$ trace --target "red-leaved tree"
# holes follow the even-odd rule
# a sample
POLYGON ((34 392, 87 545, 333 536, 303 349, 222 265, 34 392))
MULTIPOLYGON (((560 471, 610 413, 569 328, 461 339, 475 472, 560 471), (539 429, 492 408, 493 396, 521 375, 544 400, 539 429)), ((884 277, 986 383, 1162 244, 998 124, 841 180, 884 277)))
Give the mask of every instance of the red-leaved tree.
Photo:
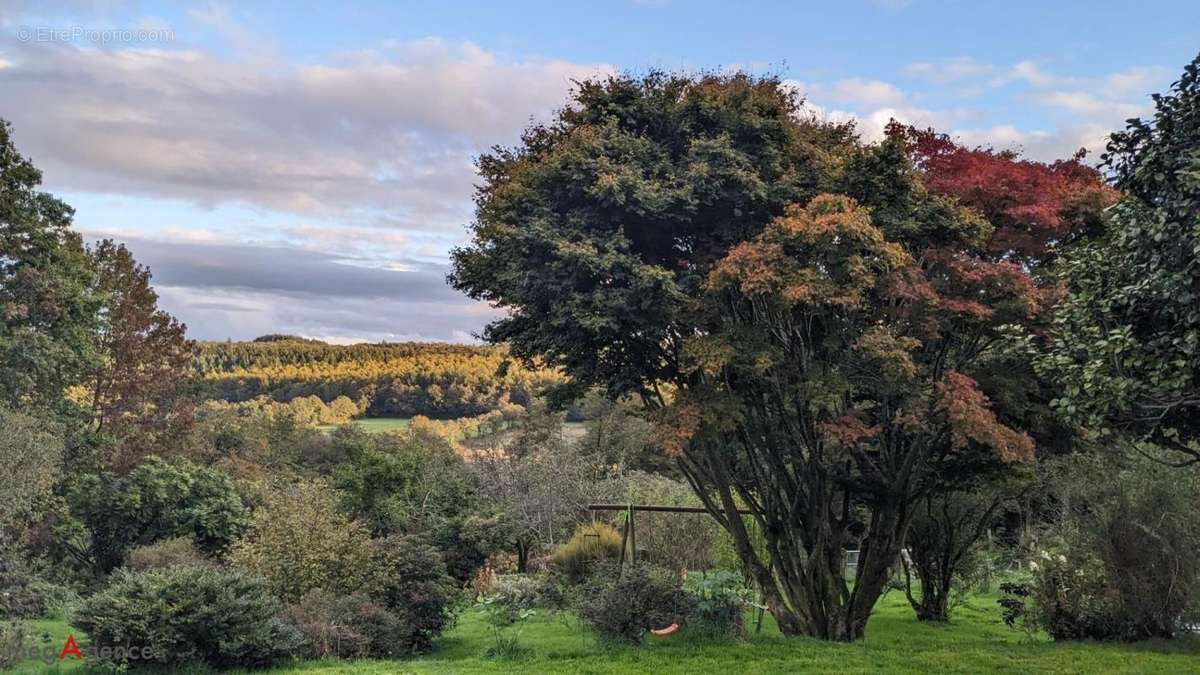
POLYGON ((893 122, 886 131, 889 136, 903 142, 926 187, 936 193, 955 198, 958 202, 979 212, 994 228, 986 247, 992 255, 1020 262, 1034 269, 1058 255, 1064 246, 1085 237, 1095 237, 1104 231, 1104 209, 1116 202, 1117 192, 1106 184, 1097 170, 1085 164, 1082 149, 1071 159, 1045 163, 1021 158, 1014 151, 999 151, 984 147, 967 148, 956 143, 948 136, 929 129, 923 130, 893 122))

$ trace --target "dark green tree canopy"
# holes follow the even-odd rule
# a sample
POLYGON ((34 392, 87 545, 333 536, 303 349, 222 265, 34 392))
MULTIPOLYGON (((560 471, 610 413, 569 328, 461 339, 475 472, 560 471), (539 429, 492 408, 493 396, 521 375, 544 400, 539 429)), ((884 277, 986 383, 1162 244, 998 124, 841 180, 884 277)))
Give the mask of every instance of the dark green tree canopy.
POLYGON ((678 357, 680 338, 693 332, 697 319, 688 299, 697 293, 710 266, 733 244, 751 237, 788 204, 802 202, 828 187, 837 149, 853 136, 850 127, 799 121, 799 100, 774 78, 756 78, 742 74, 687 77, 654 72, 643 77, 623 76, 581 83, 571 104, 550 124, 531 127, 517 149, 496 149, 478 162, 482 177, 472 246, 455 250, 452 283, 473 297, 505 306, 512 314, 487 328, 488 340, 510 343, 517 357, 546 357, 568 368, 579 385, 603 385, 612 393, 650 394, 645 383, 661 379, 678 357))
POLYGON ((71 514, 85 526, 90 534, 90 544, 87 551, 76 551, 77 556, 88 561, 97 573, 105 574, 122 564, 128 551, 137 546, 177 536, 192 535, 200 548, 209 554, 221 553, 249 527, 249 513, 228 476, 216 470, 184 462, 170 463, 152 456, 124 477, 107 472, 80 476, 70 488, 68 498, 71 514))
POLYGON ((1052 342, 1038 361, 1043 372, 1065 385, 1057 406, 1068 418, 1094 431, 1127 430, 1181 454, 1168 461, 1200 462, 1200 56, 1188 65, 1169 93, 1155 96, 1155 113, 1152 120, 1131 120, 1126 130, 1113 135, 1104 158, 1125 198, 1112 209, 1111 228, 1105 240, 1078 249, 1066 262, 1063 277, 1068 293, 1056 312, 1052 342))
POLYGON ((52 405, 62 400, 64 389, 95 363, 94 337, 99 299, 90 291, 93 275, 79 235, 70 229, 73 210, 63 202, 36 188, 41 184, 42 173, 16 150, 8 123, 0 119, 0 402, 16 407, 52 405))

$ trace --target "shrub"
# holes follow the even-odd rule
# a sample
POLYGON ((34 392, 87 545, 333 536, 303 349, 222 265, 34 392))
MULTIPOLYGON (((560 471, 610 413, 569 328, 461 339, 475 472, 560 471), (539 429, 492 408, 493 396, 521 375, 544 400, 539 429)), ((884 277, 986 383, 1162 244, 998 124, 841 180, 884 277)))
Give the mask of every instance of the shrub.
POLYGON ((152 457, 124 477, 109 473, 81 476, 73 484, 69 499, 72 514, 86 527, 91 536, 90 552, 96 572, 105 574, 124 563, 127 553, 132 547, 178 536, 191 535, 202 550, 209 554, 220 554, 243 533, 248 523, 249 513, 229 478, 223 473, 186 462, 171 463, 152 457))
POLYGON ((476 597, 487 594, 496 580, 497 576, 496 572, 492 565, 490 559, 481 566, 477 570, 469 585, 476 597))
POLYGON ((603 523, 579 525, 570 539, 556 549, 552 558, 553 565, 572 583, 579 583, 587 577, 591 569, 597 562, 617 560, 620 556, 622 548, 622 536, 614 527, 603 523))
POLYGON ((46 421, 0 407, 0 508, 0 543, 4 537, 3 530, 15 526, 19 528, 30 519, 52 492, 64 452, 64 441, 58 434, 47 430, 50 425, 46 421))
POLYGON ((725 570, 718 570, 711 572, 687 575, 684 584, 684 590, 691 594, 695 600, 694 615, 690 617, 689 626, 694 630, 708 637, 744 637, 744 628, 743 607, 750 593, 741 574, 725 570))
POLYGON ((138 547, 130 552, 125 566, 132 571, 144 571, 179 566, 191 566, 210 567, 215 564, 197 548, 191 536, 181 536, 138 547))
POLYGON ((374 435, 352 430, 340 430, 333 438, 334 444, 345 452, 346 460, 334 471, 333 482, 345 511, 360 515, 375 536, 394 534, 423 534, 442 551, 446 569, 460 583, 467 583, 488 554, 472 539, 466 522, 476 508, 475 486, 464 460, 456 454, 452 445, 439 439, 416 433, 374 435))
POLYGON ((283 618, 298 629, 305 639, 307 656, 314 658, 332 657, 339 658, 393 657, 403 653, 397 648, 406 640, 407 628, 401 620, 383 606, 361 593, 341 595, 318 589, 309 592, 297 603, 284 610, 283 618))
POLYGON ((674 623, 685 623, 687 618, 694 614, 695 599, 680 588, 679 579, 672 574, 643 564, 627 565, 619 578, 615 566, 607 566, 599 573, 593 576, 579 597, 578 613, 605 642, 639 644, 648 630, 662 628, 674 623))
MULTIPOLYGON (((28 567, 19 563, 20 557, 10 553, 9 557, 0 557, 0 620, 9 619, 62 618, 79 603, 79 596, 71 587, 48 581, 40 576, 29 571, 28 567)), ((38 574, 44 574, 47 570, 41 569, 38 574)))
POLYGON ((1057 484, 1064 507, 1053 534, 1058 543, 1032 561, 1033 576, 1032 593, 1040 625, 1056 640, 1080 639, 1127 640, 1174 637, 1190 611, 1195 610, 1200 592, 1200 568, 1195 563, 1195 551, 1200 548, 1200 522, 1194 517, 1195 505, 1200 502, 1200 479, 1140 458, 1118 464, 1106 458, 1076 459, 1057 484))
POLYGON ((361 589, 370 577, 372 558, 376 547, 364 525, 340 511, 333 495, 318 483, 305 483, 276 492, 255 512, 250 529, 244 539, 235 545, 230 557, 231 563, 251 571, 265 579, 269 588, 274 594, 288 602, 296 602, 308 591, 319 588, 340 593, 350 593, 361 589))
POLYGON ((432 646, 432 642, 448 625, 452 617, 453 581, 448 575, 439 551, 417 537, 393 536, 374 541, 375 547, 371 562, 371 577, 366 586, 371 595, 397 616, 405 629, 395 644, 396 653, 414 654, 426 651, 432 646))
POLYGON ((44 616, 47 610, 47 600, 37 587, 36 579, 22 571, 12 562, 0 560, 0 619, 15 619, 36 618, 44 616))
POLYGON ((173 666, 201 662, 211 667, 262 667, 287 659, 303 645, 303 638, 295 628, 276 617, 280 607, 261 580, 236 570, 218 570, 194 567, 175 567, 145 572, 118 571, 110 585, 83 603, 72 620, 72 625, 88 634, 94 647, 128 645, 149 647, 152 661, 173 666))
POLYGON ((494 642, 487 651, 486 656, 494 658, 514 658, 524 651, 519 641, 522 623, 535 614, 535 610, 527 606, 523 606, 521 595, 507 595, 498 593, 481 597, 477 604, 493 631, 494 642))
POLYGON ((506 604, 517 609, 530 609, 546 606, 544 596, 546 589, 546 584, 544 578, 533 575, 522 575, 515 574, 497 576, 487 595, 496 596, 502 598, 506 604))
POLYGON ((1031 592, 1038 624, 1055 640, 1090 639, 1102 640, 1123 638, 1124 625, 1129 617, 1123 617, 1118 593, 1110 584, 1104 570, 1092 551, 1072 551, 1069 555, 1042 551, 1039 559, 1029 564, 1034 571, 1031 592))
POLYGON ((27 647, 28 641, 27 633, 21 624, 15 621, 0 621, 0 670, 6 671, 12 668, 24 659, 24 651, 27 647))

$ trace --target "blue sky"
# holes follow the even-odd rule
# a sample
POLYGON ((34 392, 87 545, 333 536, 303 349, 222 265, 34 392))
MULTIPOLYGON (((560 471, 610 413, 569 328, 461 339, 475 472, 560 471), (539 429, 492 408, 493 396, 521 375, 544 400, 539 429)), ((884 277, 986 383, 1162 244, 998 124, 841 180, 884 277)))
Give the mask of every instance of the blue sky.
POLYGON ((693 2, 682 0, 563 2, 311 2, 173 3, 122 1, 25 2, 0 0, 0 116, 12 122, 18 147, 45 171, 45 187, 77 207, 76 226, 91 239, 109 235, 125 241, 153 271, 163 305, 187 323, 192 336, 211 340, 285 331, 340 341, 395 339, 470 340, 495 311, 461 297, 442 283, 448 249, 461 241, 470 218, 474 157, 491 145, 512 143, 531 118, 542 119, 567 99, 571 80, 622 70, 739 68, 780 74, 807 97, 811 115, 854 120, 869 141, 889 118, 938 127, 967 143, 1014 147, 1039 160, 1066 156, 1079 147, 1100 150, 1106 133, 1148 110, 1148 93, 1165 89, 1200 47, 1200 2, 977 2, 942 0, 846 0, 831 3, 693 2))

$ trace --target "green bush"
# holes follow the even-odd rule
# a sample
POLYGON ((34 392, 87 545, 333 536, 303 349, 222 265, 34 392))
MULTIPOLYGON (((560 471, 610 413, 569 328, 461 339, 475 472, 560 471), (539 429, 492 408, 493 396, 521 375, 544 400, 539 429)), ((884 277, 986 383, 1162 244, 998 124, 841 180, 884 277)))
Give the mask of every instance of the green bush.
MULTIPOLYGON (((304 639, 295 628, 277 617, 280 607, 261 580, 239 571, 186 567, 174 567, 138 573, 119 569, 110 585, 84 602, 74 616, 71 625, 88 634, 94 648, 106 646, 129 646, 149 648, 151 662, 167 665, 204 664, 210 667, 263 667, 289 659, 301 648, 304 639)), ((127 663, 147 663, 139 660, 127 663)))
POLYGON ((545 574, 511 574, 497 576, 485 594, 501 598, 505 605, 519 610, 540 608, 553 609, 561 607, 561 592, 555 579, 545 574))
POLYGON ((7 671, 24 659, 23 651, 27 646, 29 637, 26 630, 19 622, 0 620, 0 670, 7 671))
POLYGON ((404 631, 395 644, 396 654, 412 654, 424 652, 431 648, 433 639, 440 635, 451 621, 454 596, 453 580, 447 573, 440 552, 417 537, 393 536, 373 541, 375 548, 371 561, 370 579, 365 587, 372 597, 379 601, 401 621, 404 631))
POLYGON ((14 563, 0 559, 0 619, 15 619, 36 618, 44 616, 47 611, 47 599, 37 586, 37 580, 32 576, 20 570, 14 563))
POLYGON ((554 567, 572 583, 580 583, 588 576, 592 568, 599 562, 617 560, 620 556, 622 548, 622 536, 615 528, 604 523, 579 525, 570 539, 556 549, 551 559, 554 567))
POLYGON ((1138 457, 1119 461, 1097 458, 1075 458, 1056 485, 1064 506, 1051 535, 1052 543, 1029 564, 1033 571, 1032 595, 1041 627, 1057 640, 1084 639, 1111 640, 1134 640, 1175 637, 1190 613, 1200 609, 1200 567, 1194 562, 1200 546, 1200 522, 1195 517, 1196 504, 1200 503, 1200 478, 1138 457))
POLYGON ((593 576, 580 594, 577 609, 580 616, 605 642, 639 644, 648 630, 660 629, 675 623, 684 624, 695 612, 696 598, 680 589, 679 579, 673 574, 644 564, 627 565, 619 577, 615 566, 606 565, 593 576))
POLYGON ((716 638, 727 637, 741 638, 745 635, 743 609, 751 593, 741 574, 724 570, 717 570, 712 572, 687 574, 683 589, 695 598, 694 614, 689 619, 689 628, 708 637, 716 638))
POLYGON ((73 481, 69 499, 71 512, 86 528, 90 536, 90 552, 95 572, 106 574, 122 564, 131 548, 168 538, 187 535, 193 536, 198 546, 209 555, 222 554, 243 532, 248 524, 249 513, 229 478, 219 471, 185 462, 171 463, 152 457, 125 476, 108 473, 81 476, 73 481))
POLYGON ((55 427, 46 420, 15 412, 0 405, 0 544, 5 539, 5 530, 12 528, 17 532, 23 530, 44 505, 54 489, 64 453, 64 442, 58 433, 52 431, 55 427))
POLYGON ((312 658, 391 658, 405 653, 398 647, 407 640, 408 628, 398 617, 363 593, 342 595, 318 589, 309 592, 297 603, 288 607, 283 614, 283 618, 298 629, 305 639, 305 655, 312 658))
POLYGON ((350 593, 361 589, 371 576, 372 558, 376 548, 365 525, 352 519, 340 510, 333 494, 318 483, 306 483, 283 489, 271 495, 268 501, 255 512, 251 526, 245 537, 235 545, 230 556, 231 563, 261 576, 274 594, 287 602, 296 602, 308 592, 317 588, 340 593, 350 593))
POLYGON ((472 537, 467 520, 477 512, 476 491, 468 467, 448 441, 413 431, 402 434, 373 434, 347 429, 334 434, 333 442, 347 457, 334 472, 333 483, 347 512, 356 514, 365 521, 374 536, 398 534, 423 535, 441 551, 446 569, 460 584, 469 581, 488 555, 472 537))

